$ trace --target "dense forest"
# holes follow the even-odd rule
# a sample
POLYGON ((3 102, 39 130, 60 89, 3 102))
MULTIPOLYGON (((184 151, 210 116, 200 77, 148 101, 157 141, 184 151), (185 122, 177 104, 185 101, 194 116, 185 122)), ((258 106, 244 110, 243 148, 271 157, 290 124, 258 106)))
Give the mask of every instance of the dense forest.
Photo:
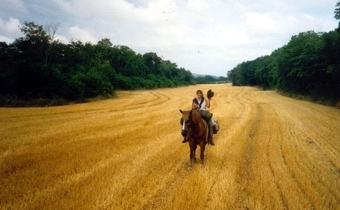
MULTIPOLYGON (((315 101, 321 101, 325 103, 333 105, 340 101, 340 22, 339 26, 336 30, 325 33, 317 33, 313 31, 304 32, 293 36, 288 44, 276 50, 269 55, 260 57, 252 61, 243 62, 228 72, 228 79, 235 85, 247 85, 258 86, 267 89, 276 89, 284 93, 305 96, 315 101)), ((340 20, 340 0, 335 11, 335 18, 340 20)))
POLYGON ((146 53, 142 55, 135 52, 127 46, 113 46, 109 39, 102 39, 97 44, 83 43, 80 41, 72 41, 68 44, 64 44, 55 39, 55 35, 58 28, 58 24, 52 24, 48 26, 44 27, 31 22, 25 22, 21 30, 25 36, 16 39, 11 45, 0 41, 0 105, 11 106, 40 105, 52 105, 63 104, 69 101, 82 101, 85 99, 98 96, 109 96, 113 94, 115 90, 151 89, 153 88, 172 87, 194 84, 195 81, 191 72, 183 68, 179 68, 176 64, 167 60, 163 60, 156 53, 152 52, 146 53))

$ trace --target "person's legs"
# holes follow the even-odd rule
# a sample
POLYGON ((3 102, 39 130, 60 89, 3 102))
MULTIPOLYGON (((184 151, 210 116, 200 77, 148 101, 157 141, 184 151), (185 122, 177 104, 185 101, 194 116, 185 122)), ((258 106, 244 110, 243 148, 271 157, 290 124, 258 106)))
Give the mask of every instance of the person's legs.
POLYGON ((211 145, 215 145, 213 139, 213 123, 211 118, 208 122, 209 131, 208 135, 209 137, 209 141, 211 145))

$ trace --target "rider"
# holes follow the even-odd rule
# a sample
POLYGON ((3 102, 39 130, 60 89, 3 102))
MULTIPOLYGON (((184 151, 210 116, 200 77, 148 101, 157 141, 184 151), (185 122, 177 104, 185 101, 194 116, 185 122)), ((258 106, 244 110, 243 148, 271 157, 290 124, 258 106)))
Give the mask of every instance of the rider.
MULTIPOLYGON (((197 90, 196 93, 197 97, 193 99, 192 104, 192 109, 194 110, 198 110, 198 111, 202 110, 206 110, 207 112, 207 108, 210 108, 210 103, 209 99, 204 98, 202 90, 197 90)), ((208 140, 211 145, 215 145, 213 139, 213 123, 211 119, 209 119, 208 123, 209 131, 209 135, 208 133, 209 138, 208 140)), ((187 138, 186 136, 182 142, 183 143, 188 142, 187 138)))

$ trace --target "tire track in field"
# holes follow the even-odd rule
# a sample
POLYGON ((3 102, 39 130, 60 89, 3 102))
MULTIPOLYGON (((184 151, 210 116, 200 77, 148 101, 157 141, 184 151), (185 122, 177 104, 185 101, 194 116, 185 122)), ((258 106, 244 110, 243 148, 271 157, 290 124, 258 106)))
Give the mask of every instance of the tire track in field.
MULTIPOLYGON (((281 199, 284 199, 284 194, 281 192, 284 187, 286 186, 282 186, 280 190, 278 183, 279 180, 275 178, 275 172, 274 167, 277 168, 278 168, 279 165, 277 161, 274 165, 269 164, 272 174, 276 181, 275 182, 278 187, 281 199)), ((250 103, 255 103, 250 101, 253 98, 248 97, 250 95, 247 95, 247 100, 248 99, 250 103)), ((255 96, 257 95, 255 94, 263 94, 260 92, 256 92, 252 94, 255 96)), ((286 182, 287 185, 289 183, 289 179, 287 179, 286 182)), ((263 116, 268 117, 266 116, 270 113, 267 113, 263 116)), ((277 129, 271 129, 276 132, 277 132, 277 129)), ((263 137, 266 135, 262 133, 261 136, 263 137)), ((295 136, 297 136, 297 133, 296 133, 292 135, 295 136)), ((271 159, 271 160, 276 157, 274 155, 271 159)), ((302 189, 303 184, 302 186, 300 183, 300 188, 302 189)), ((290 203, 286 201, 285 204, 287 207, 287 203, 290 203)), ((306 203, 303 205, 311 205, 307 203, 306 203)), ((267 110, 266 108, 266 112, 270 110, 269 109, 267 110)), ((268 151, 267 150, 267 155, 269 155, 268 151)), ((275 121, 271 122, 273 123, 277 122, 275 121)), ((294 121, 290 121, 291 124, 294 121)), ((272 125, 271 126, 272 128, 272 125)), ((306 192, 305 193, 306 195, 306 192)), ((310 201, 309 202, 310 204, 310 201)))
MULTIPOLYGON (((238 97, 239 93, 232 97, 233 101, 238 104, 236 110, 241 110, 238 112, 234 112, 230 111, 229 114, 234 115, 229 122, 225 124, 221 121, 219 134, 217 134, 216 139, 217 139, 215 148, 211 148, 217 153, 217 157, 215 157, 214 161, 214 165, 207 166, 207 170, 218 171, 221 169, 225 169, 226 163, 230 154, 226 151, 234 146, 238 141, 233 141, 231 135, 227 135, 223 143, 221 137, 222 139, 223 134, 228 133, 232 130, 238 128, 240 123, 246 125, 246 120, 245 116, 249 115, 249 107, 244 103, 238 100, 236 100, 235 96, 238 97), (223 147, 227 147, 224 150, 223 147)), ((205 205, 208 208, 211 203, 215 202, 214 195, 214 193, 219 186, 220 182, 223 178, 224 174, 220 173, 217 173, 212 176, 213 180, 209 189, 208 194, 207 201, 205 205)), ((237 129, 236 132, 240 132, 237 129)))
POLYGON ((288 201, 286 197, 283 193, 282 187, 279 183, 279 176, 276 175, 276 167, 271 164, 272 158, 270 155, 274 152, 269 149, 270 143, 277 141, 275 134, 270 131, 275 130, 277 123, 269 118, 275 116, 269 105, 264 103, 258 103, 255 97, 254 100, 248 100, 248 103, 251 104, 257 115, 251 114, 254 118, 255 122, 253 122, 249 135, 244 163, 240 167, 241 171, 245 171, 243 177, 239 177, 244 183, 242 188, 243 192, 237 199, 240 204, 243 199, 243 203, 239 208, 248 208, 253 209, 255 208, 266 209, 270 208, 275 209, 288 209, 288 201), (268 195, 267 191, 270 191, 270 195, 268 195))
MULTIPOLYGON (((152 206, 159 201, 156 200, 160 195, 164 195, 164 187, 173 182, 173 179, 168 179, 168 177, 164 177, 160 178, 157 174, 162 173, 162 175, 166 171, 172 170, 180 171, 182 166, 179 161, 164 162, 164 159, 160 159, 156 156, 165 153, 173 158, 174 154, 179 154, 182 149, 178 147, 174 149, 169 153, 169 144, 167 147, 163 147, 158 153, 154 153, 144 161, 145 164, 151 162, 151 167, 144 166, 140 166, 129 172, 132 173, 131 179, 126 184, 120 191, 116 192, 111 192, 112 196, 118 196, 124 199, 126 203, 131 203, 137 208, 144 208, 144 205, 148 210, 147 206, 152 206), (138 189, 139 192, 129 192, 129 188, 141 185, 138 189), (146 200, 137 198, 140 193, 147 194, 148 199, 146 200)), ((108 203, 105 205, 101 205, 101 207, 106 208, 118 208, 117 202, 110 202, 110 200, 114 201, 114 197, 105 199, 103 203, 108 203)), ((122 174, 122 176, 126 176, 126 174, 122 174)), ((176 177, 177 182, 178 181, 178 177, 176 177)))
MULTIPOLYGON (((187 144, 184 145, 181 145, 174 150, 170 150, 170 154, 167 154, 168 157, 175 157, 172 162, 174 163, 171 169, 175 175, 169 179, 165 180, 165 184, 162 188, 158 189, 157 193, 150 198, 148 202, 143 205, 143 209, 158 209, 162 207, 161 209, 172 209, 171 205, 163 206, 167 203, 172 203, 175 198, 174 196, 169 197, 169 195, 174 195, 178 187, 183 185, 185 183, 188 175, 193 172, 187 169, 189 162, 189 148, 187 144), (179 153, 183 156, 178 156, 179 153), (186 148, 183 150, 183 146, 186 148)), ((201 167, 199 161, 198 160, 194 167, 201 167)), ((164 164, 160 159, 159 161, 160 165, 164 164)), ((182 142, 175 142, 180 144, 182 142)), ((169 163, 164 163, 167 164, 169 163)))
POLYGON ((288 130, 289 138, 285 141, 284 142, 284 146, 287 147, 287 150, 284 150, 284 158, 286 161, 286 165, 289 172, 291 174, 292 180, 295 180, 298 186, 299 190, 305 196, 301 196, 308 200, 308 204, 309 206, 304 208, 308 208, 315 209, 315 205, 313 202, 313 198, 311 198, 310 193, 308 189, 306 189, 306 186, 304 182, 301 182, 302 178, 299 174, 303 172, 305 167, 304 165, 305 161, 304 163, 299 162, 305 160, 297 153, 302 153, 299 149, 299 144, 295 144, 299 141, 295 137, 299 134, 295 132, 294 132, 292 127, 292 122, 289 118, 285 117, 284 118, 285 125, 287 132, 288 130), (296 153, 292 154, 289 151, 297 151, 296 153), (291 155, 285 155, 285 153, 291 154, 291 155), (299 172, 295 171, 298 170, 299 172))
MULTIPOLYGON (((15 205, 25 206, 30 203, 39 203, 39 201, 49 202, 49 199, 44 196, 53 194, 57 196, 61 190, 61 186, 72 186, 79 185, 87 179, 94 176, 104 170, 113 165, 117 164, 125 166, 112 171, 114 173, 112 175, 118 178, 123 177, 127 179, 126 167, 132 166, 133 170, 128 172, 132 180, 136 173, 132 171, 143 171, 143 165, 138 165, 137 161, 130 159, 137 155, 130 155, 133 154, 146 154, 142 156, 138 156, 138 162, 140 161, 144 162, 151 157, 144 151, 151 147, 155 143, 149 142, 143 146, 132 148, 129 150, 125 150, 118 155, 120 156, 114 156, 98 162, 89 169, 85 171, 81 171, 64 178, 63 180, 59 180, 53 184, 53 186, 48 187, 45 189, 38 191, 34 194, 29 194, 27 195, 19 201, 17 201, 15 205)), ((153 149, 153 153, 149 155, 156 155, 162 152, 169 145, 160 145, 153 149)), ((112 194, 116 196, 125 191, 128 186, 124 186, 121 190, 117 189, 117 191, 112 194)), ((11 205, 6 205, 5 208, 11 208, 11 205)), ((174 150, 175 153, 179 150, 174 150)), ((120 182, 118 179, 116 183, 120 182)), ((104 203, 108 201, 105 199, 104 203)), ((109 198, 113 200, 113 198, 109 198)))
MULTIPOLYGON (((306 121, 304 117, 297 118, 296 116, 292 116, 292 115, 288 113, 288 114, 291 118, 292 121, 294 117, 296 119, 299 121, 299 126, 295 128, 299 130, 299 134, 304 137, 302 142, 301 140, 301 144, 306 143, 311 144, 308 146, 320 146, 318 148, 319 148, 318 153, 322 153, 322 156, 325 156, 333 167, 338 167, 340 166, 336 166, 336 162, 339 164, 339 161, 336 161, 336 155, 336 154, 340 152, 334 148, 330 142, 336 142, 335 139, 323 139, 322 131, 327 129, 327 127, 319 127, 321 125, 320 120, 313 120, 315 119, 314 115, 312 120, 310 120, 306 121), (332 154, 333 158, 329 158, 332 154), (322 152, 326 149, 327 152, 322 152), (318 125, 318 127, 317 127, 314 125, 318 125), (323 150, 320 149, 322 148, 323 150)), ((298 113, 302 113, 304 109, 300 109, 295 107, 295 111, 298 113)), ((307 114, 302 115, 306 117, 307 114)), ((318 149, 316 147, 313 148, 318 149)), ((304 146, 306 145, 301 145, 304 146)))
POLYGON ((251 193, 248 189, 248 185, 252 182, 252 174, 251 170, 252 164, 252 159, 254 152, 254 147, 255 143, 254 138, 256 135, 258 123, 259 118, 258 107, 252 105, 251 111, 249 116, 252 116, 247 124, 250 129, 244 129, 243 132, 245 132, 247 136, 244 137, 243 142, 242 150, 238 152, 242 153, 241 154, 240 159, 240 163, 237 169, 237 176, 235 181, 238 185, 236 194, 236 198, 234 202, 231 206, 235 206, 235 208, 251 208, 249 201, 249 196, 250 198, 251 193))
MULTIPOLYGON (((263 144, 264 142, 260 143, 257 139, 261 137, 257 135, 259 126, 265 121, 265 118, 268 113, 268 111, 274 115, 273 111, 264 103, 259 103, 255 101, 256 99, 251 100, 248 96, 246 99, 246 104, 249 105, 255 109, 257 114, 252 114, 253 117, 256 118, 256 122, 254 122, 250 125, 252 128, 249 132, 249 137, 246 149, 244 153, 244 161, 241 165, 240 169, 241 173, 241 177, 238 179, 243 181, 248 180, 239 188, 243 191, 237 195, 238 199, 237 199, 236 203, 240 203, 248 198, 252 193, 248 186, 252 184, 253 182, 252 176, 256 176, 255 174, 257 169, 254 169, 254 172, 250 169, 247 168, 252 168, 258 163, 251 161, 256 153, 256 149, 254 152, 254 148, 258 144, 263 144)), ((284 185, 280 185, 278 177, 281 175, 276 175, 276 169, 274 169, 274 165, 271 164, 269 156, 269 153, 273 153, 269 149, 270 142, 267 140, 266 151, 266 158, 268 167, 270 171, 270 175, 274 180, 275 185, 277 189, 278 196, 282 203, 281 204, 284 208, 288 208, 287 206, 288 201, 283 191, 284 185)), ((244 203, 243 204, 242 208, 251 208, 252 204, 248 202, 244 203)), ((276 132, 279 132, 273 128, 273 124, 269 126, 276 132)), ((261 135, 262 139, 265 136, 261 135)), ((279 157, 283 155, 280 153, 279 157)), ((243 131, 247 132, 246 130, 243 131)))
MULTIPOLYGON (((109 158, 111 159, 107 159, 103 162, 98 162, 96 165, 86 172, 82 171, 76 174, 74 174, 67 179, 64 179, 62 182, 56 183, 55 187, 50 188, 50 187, 46 189, 41 191, 37 194, 34 195, 33 194, 34 199, 32 199, 38 201, 35 199, 42 200, 40 197, 44 197, 45 194, 53 194, 59 191, 59 186, 66 186, 73 185, 73 183, 78 182, 90 176, 91 176, 98 171, 106 167, 111 164, 114 160, 116 158, 109 158)), ((32 196, 32 195, 27 195, 28 197, 23 199, 23 205, 28 200, 32 200, 31 196, 32 196)), ((128 133, 129 131, 124 129, 124 133, 128 133)), ((83 139, 78 139, 79 142, 85 140, 83 139)), ((72 143, 76 142, 74 141, 76 140, 72 139, 72 143)), ((164 98, 168 98, 164 95, 163 96, 164 98)), ((136 119, 134 119, 134 120, 136 124, 136 119)), ((62 142, 65 143, 65 141, 62 142)), ((128 157, 128 155, 125 156, 128 157)), ((156 103, 159 104, 161 103, 156 103)), ((130 150, 129 153, 131 152, 130 150)))
MULTIPOLYGON (((238 153, 243 156, 239 157, 237 161, 241 161, 236 169, 235 174, 235 183, 238 187, 231 191, 236 195, 232 196, 237 200, 230 200, 231 204, 227 206, 234 208, 237 206, 240 208, 251 208, 251 204, 248 202, 245 204, 241 202, 248 199, 252 192, 248 189, 248 185, 252 183, 252 176, 254 175, 251 169, 253 164, 253 160, 254 152, 254 147, 257 142, 257 132, 259 124, 262 123, 262 105, 254 101, 245 99, 244 97, 248 92, 238 93, 234 97, 238 100, 233 103, 239 103, 242 107, 242 112, 239 112, 237 117, 232 120, 227 127, 231 129, 238 129, 237 133, 233 133, 232 135, 237 137, 232 137, 231 141, 228 145, 228 150, 234 150, 237 148, 238 153), (242 138, 242 141, 239 139, 242 138)), ((210 194, 212 194, 217 188, 218 190, 219 180, 223 179, 223 174, 218 174, 214 180, 216 180, 213 184, 210 189, 210 194)), ((233 153, 225 152, 218 155, 226 154, 225 156, 226 158, 233 153)), ((214 199, 210 199, 212 200, 205 205, 208 206, 214 203, 214 199)), ((283 201, 284 206, 286 202, 281 192, 279 192, 283 201)), ((225 163, 221 161, 216 163, 222 166, 225 163)))
MULTIPOLYGON (((269 97, 275 100, 278 106, 280 106, 283 110, 288 105, 294 103, 294 105, 295 111, 300 110, 298 113, 306 113, 306 116, 311 116, 315 119, 313 119, 314 124, 316 124, 324 130, 330 129, 335 133, 340 133, 340 127, 338 122, 337 124, 339 125, 335 125, 324 119, 326 118, 324 117, 333 118, 335 109, 331 107, 326 107, 322 105, 317 104, 310 102, 297 100, 279 95, 280 94, 273 95, 274 92, 271 91, 266 93, 269 97), (295 103, 298 102, 300 103, 295 103)), ((334 146, 339 147, 339 145, 334 144, 334 146)), ((340 112, 340 109, 336 111, 340 112)), ((308 125, 310 124, 305 124, 308 125)))
MULTIPOLYGON (((265 129, 265 131, 270 135, 267 139, 266 146, 266 157, 267 165, 269 166, 271 177, 273 177, 275 185, 276 186, 283 209, 288 209, 288 201, 286 197, 283 193, 283 186, 280 185, 279 180, 281 177, 282 179, 281 174, 277 174, 276 170, 278 162, 273 162, 275 157, 271 157, 273 152, 277 150, 271 148, 275 145, 277 145, 278 138, 282 139, 278 135, 274 135, 277 133, 271 133, 271 130, 277 131, 281 131, 280 126, 277 122, 273 120, 277 115, 269 104, 260 104, 260 112, 264 114, 261 115, 263 119, 261 119, 264 123, 268 123, 261 129, 265 129)), ((282 154, 282 150, 281 153, 276 155, 277 157, 277 155, 281 156, 282 154)), ((262 141, 264 137, 261 135, 262 141)))
POLYGON ((336 166, 337 159, 336 154, 339 154, 340 150, 339 146, 335 144, 335 140, 339 136, 335 134, 340 132, 340 123, 337 122, 338 126, 328 122, 324 120, 324 115, 320 115, 315 114, 310 111, 312 109, 307 109, 298 105, 295 111, 301 114, 300 120, 303 125, 303 131, 306 136, 310 139, 308 142, 313 141, 314 143, 318 143, 321 148, 327 148, 327 152, 323 154, 328 157, 333 166, 340 167, 340 163, 336 166), (333 134, 334 132, 333 139, 323 139, 323 131, 328 130, 333 134), (331 154, 334 158, 330 158, 331 154), (323 118, 319 117, 323 116, 323 118))
MULTIPOLYGON (((247 185, 250 181, 251 177, 251 173, 249 167, 252 161, 251 161, 253 153, 253 146, 254 142, 252 140, 256 134, 257 123, 258 117, 257 108, 253 105, 245 102, 243 98, 245 92, 239 92, 232 96, 234 97, 240 105, 238 105, 242 107, 241 110, 235 118, 233 118, 228 127, 232 130, 231 137, 231 141, 228 145, 228 151, 225 156, 226 158, 229 156, 228 162, 232 160, 234 167, 227 169, 231 172, 234 179, 234 183, 233 188, 227 191, 233 194, 234 199, 228 201, 228 206, 235 208, 245 208, 245 207, 244 200, 246 200, 249 194, 247 189, 247 185), (257 116, 254 118, 250 116, 257 116)), ((218 189, 221 190, 219 187, 219 183, 215 181, 210 190, 211 194, 218 189)), ((217 200, 212 197, 209 202, 208 206, 213 204, 217 200)), ((214 180, 220 180, 223 176, 223 174, 218 174, 214 180)), ((223 160, 218 164, 223 166, 223 160)))
MULTIPOLYGON (((284 137, 281 135, 285 132, 283 127, 285 123, 281 119, 280 114, 271 105, 269 109, 265 109, 271 111, 273 116, 277 117, 278 120, 273 129, 277 131, 273 136, 268 143, 267 151, 268 163, 273 174, 280 191, 281 198, 284 200, 285 206, 286 209, 293 208, 303 208, 302 204, 308 205, 304 200, 295 196, 291 196, 291 191, 298 192, 294 188, 299 187, 297 188, 301 189, 300 185, 294 177, 288 167, 287 162, 283 149, 283 145, 284 137), (278 147, 279 154, 272 151, 276 151, 274 147, 278 147), (299 206, 296 206, 298 202, 299 206)), ((305 198, 305 195, 301 196, 305 198)))
MULTIPOLYGON (((331 164, 333 168, 340 168, 340 163, 337 156, 340 152, 340 145, 335 142, 338 137, 337 133, 340 133, 340 123, 335 124, 324 120, 325 116, 331 115, 326 112, 323 112, 315 108, 318 107, 325 109, 325 107, 320 105, 315 104, 308 102, 300 102, 302 103, 295 104, 294 111, 299 114, 303 113, 305 114, 298 118, 303 123, 304 131, 305 136, 308 136, 310 140, 306 140, 309 144, 317 146, 319 153, 320 153, 329 160, 329 164, 331 164), (333 133, 333 139, 324 139, 324 131, 327 130, 329 134, 333 133), (305 108, 308 104, 308 109, 305 108), (309 119, 313 117, 313 120, 309 119)), ((290 103, 295 100, 289 98, 285 100, 290 103)), ((285 106, 280 106, 283 111, 285 107, 289 105, 286 103, 285 106)), ((276 97, 269 96, 276 99, 276 97)), ((332 108, 328 108, 329 110, 332 108)), ((316 149, 316 147, 313 148, 316 149)))
MULTIPOLYGON (((189 172, 187 170, 183 170, 184 165, 183 164, 183 156, 178 156, 179 152, 183 155, 183 145, 185 148, 185 166, 190 162, 188 157, 189 151, 188 145, 184 145, 179 141, 174 143, 179 145, 173 146, 169 145, 165 148, 164 148, 162 153, 168 157, 176 157, 171 162, 165 161, 164 163, 164 159, 156 159, 152 161, 153 167, 159 169, 153 174, 166 172, 161 172, 163 167, 171 168, 171 172, 175 170, 176 176, 174 177, 167 178, 163 176, 162 181, 162 186, 160 187, 158 186, 154 189, 158 192, 154 193, 149 193, 149 198, 147 202, 139 201, 132 196, 132 198, 129 198, 133 203, 140 202, 140 208, 146 209, 155 208, 163 203, 167 201, 167 202, 171 203, 171 198, 165 198, 161 195, 168 195, 172 193, 176 190, 177 185, 181 185, 186 179, 189 172), (172 149, 171 147, 176 147, 172 149)), ((139 182, 149 182, 150 177, 152 174, 148 174, 150 175, 144 178, 142 177, 138 178, 139 182)), ((176 129, 175 135, 179 134, 178 130, 176 129)), ((168 122, 163 122, 165 127, 168 122)), ((142 170, 148 170, 146 167, 142 170)), ((165 113, 165 115, 169 115, 169 113, 165 113)), ((115 207, 110 205, 107 207, 115 207)), ((164 117, 159 116, 160 118, 164 117)))
POLYGON ((156 106, 164 103, 170 99, 167 95, 166 97, 165 95, 158 92, 154 93, 155 92, 149 92, 147 96, 144 96, 142 100, 137 102, 133 100, 132 100, 127 104, 121 105, 122 109, 113 109, 109 111, 129 111, 143 108, 148 107, 154 107, 156 106), (150 99, 151 97, 149 96, 152 96, 152 99, 150 99))
MULTIPOLYGON (((323 178, 319 175, 323 173, 322 169, 318 169, 321 165, 317 164, 320 162, 315 161, 314 153, 313 155, 309 149, 308 151, 304 143, 308 137, 309 134, 307 130, 305 130, 304 125, 300 119, 295 117, 290 114, 293 113, 281 109, 281 113, 283 114, 284 123, 287 131, 288 131, 289 137, 284 143, 289 147, 288 151, 298 151, 293 153, 290 158, 284 157, 285 161, 286 159, 287 167, 291 174, 292 178, 296 180, 298 184, 300 189, 305 195, 305 197, 309 199, 310 207, 314 208, 318 205, 314 202, 316 197, 322 197, 320 194, 320 190, 329 193, 328 197, 329 196, 334 198, 332 199, 336 199, 336 196, 331 186, 330 186, 325 183, 322 184, 318 182, 323 178), (303 173, 306 176, 302 176, 303 173), (312 185, 317 185, 313 187, 312 185)), ((296 110, 300 112, 303 110, 296 110)), ((288 107, 287 105, 284 107, 288 107)))
MULTIPOLYGON (((173 198, 169 197, 169 195, 173 194, 177 187, 184 183, 187 177, 189 172, 187 171, 182 168, 187 167, 182 164, 179 164, 176 168, 172 168, 176 170, 175 171, 176 177, 172 179, 166 180, 166 183, 164 187, 160 189, 159 190, 143 207, 143 209, 163 209, 161 208, 167 209, 171 209, 169 204, 168 206, 167 203, 171 203, 171 202, 173 198)), ((178 165, 178 161, 177 164, 178 165)))
MULTIPOLYGON (((290 120, 285 116, 283 116, 284 121, 285 129, 286 130, 288 135, 288 139, 285 140, 282 145, 287 145, 285 146, 290 147, 288 150, 293 150, 293 151, 297 150, 293 147, 292 149, 288 141, 291 141, 295 139, 295 135, 296 135, 292 130, 290 120)), ((301 183, 295 178, 297 178, 294 172, 295 171, 290 168, 293 166, 289 167, 290 163, 288 163, 289 159, 290 158, 286 155, 285 154, 289 152, 287 151, 283 151, 283 157, 284 159, 288 170, 291 175, 292 179, 295 180, 298 185, 300 190, 302 190, 304 197, 307 197, 307 193, 306 192, 303 188, 301 183)), ((296 165, 296 158, 294 157, 293 161, 296 165)), ((311 207, 314 208, 314 206, 311 207)), ((296 146, 294 145, 293 145, 292 146, 296 146)))
MULTIPOLYGON (((316 195, 315 193, 320 191, 320 189, 317 190, 315 186, 311 188, 310 184, 304 180, 309 178, 299 175, 302 173, 308 172, 308 175, 313 174, 309 179, 316 183, 320 180, 320 171, 322 174, 322 169, 316 171, 316 169, 320 167, 316 165, 317 161, 310 154, 311 151, 307 148, 305 144, 307 136, 314 133, 304 127, 303 123, 305 123, 297 116, 305 111, 299 108, 299 104, 294 104, 296 105, 293 110, 286 110, 287 107, 292 107, 291 101, 287 101, 288 104, 281 102, 277 104, 278 110, 278 117, 282 119, 282 124, 285 128, 285 132, 289 136, 281 143, 282 157, 287 168, 287 171, 291 174, 292 180, 295 180, 300 189, 305 196, 302 197, 309 199, 309 204, 312 208, 319 205, 317 203, 313 204, 313 196, 310 196, 310 194, 316 195), (315 191, 311 194, 310 190, 315 191), (289 145, 289 149, 283 149, 288 147, 289 145), (292 166, 292 158, 294 163, 292 166), (294 115, 294 112, 299 113, 294 115), (297 151, 295 152, 290 152, 288 151, 297 151)), ((322 191, 332 191, 332 186, 329 185, 326 187, 320 185, 322 191)), ((332 192, 330 196, 333 197, 333 193, 332 192)), ((304 208, 307 208, 306 204, 304 208)), ((285 181, 288 182, 289 180, 285 181)))

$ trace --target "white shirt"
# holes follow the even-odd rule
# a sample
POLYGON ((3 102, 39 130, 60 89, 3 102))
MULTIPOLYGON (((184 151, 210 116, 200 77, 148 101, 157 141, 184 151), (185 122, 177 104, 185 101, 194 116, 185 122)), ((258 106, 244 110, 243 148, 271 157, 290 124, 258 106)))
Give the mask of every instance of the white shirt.
MULTIPOLYGON (((199 109, 197 110, 207 110, 206 104, 206 100, 205 98, 201 105, 199 109)), ((198 100, 198 105, 199 105, 201 101, 199 101, 196 97, 197 102, 198 100)), ((203 100, 203 98, 200 99, 203 100)))

